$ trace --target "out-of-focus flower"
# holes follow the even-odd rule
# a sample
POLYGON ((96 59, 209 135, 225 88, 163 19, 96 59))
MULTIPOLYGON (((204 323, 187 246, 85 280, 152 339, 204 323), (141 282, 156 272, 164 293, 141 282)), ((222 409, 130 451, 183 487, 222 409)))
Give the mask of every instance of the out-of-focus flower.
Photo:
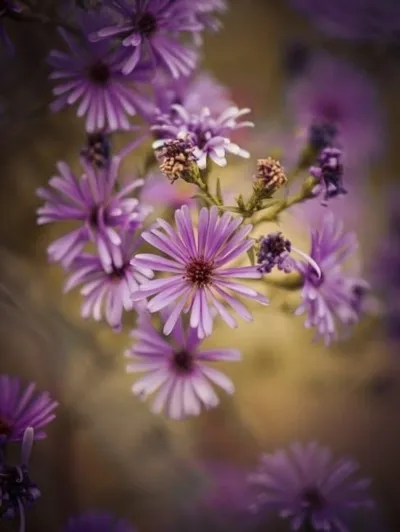
MULTIPOLYGON (((173 419, 182 419, 192 415, 196 416, 200 414, 202 407, 208 409, 216 407, 220 401, 209 382, 217 385, 231 395, 234 391, 234 386, 230 379, 207 364, 219 361, 240 361, 240 354, 237 350, 229 349, 212 349, 203 351, 199 349, 200 340, 195 329, 191 328, 184 330, 181 318, 177 320, 171 332, 171 337, 167 338, 159 333, 153 326, 149 314, 143 312, 139 319, 138 328, 131 333, 136 342, 133 347, 125 353, 128 358, 139 359, 128 364, 127 368, 129 372, 143 372, 147 374, 138 380, 132 387, 132 392, 144 399, 158 391, 152 406, 153 413, 160 413, 165 409, 169 417, 173 419)), ((168 312, 163 311, 163 320, 168 321, 168 312)))
POLYGON ((320 278, 313 267, 309 264, 296 262, 296 268, 303 277, 302 302, 296 311, 296 315, 307 314, 305 327, 316 327, 316 338, 323 337, 326 345, 338 338, 337 322, 347 326, 351 326, 358 322, 363 307, 362 302, 369 289, 368 283, 361 278, 348 275, 342 269, 343 264, 358 248, 357 236, 351 232, 344 232, 343 224, 335 218, 333 214, 330 212, 321 219, 319 227, 311 231, 311 247, 310 256, 320 268, 321 272, 320 278))
POLYGON ((40 491, 37 485, 30 479, 28 471, 28 463, 34 439, 34 432, 33 428, 29 427, 24 432, 22 443, 20 465, 16 466, 9 466, 0 460, 0 518, 5 519, 13 519, 18 516, 20 517, 20 532, 25 532, 25 510, 30 508, 33 504, 41 495, 40 491))
POLYGON ((235 107, 230 107, 217 117, 213 116, 208 108, 203 108, 199 114, 189 113, 182 105, 173 105, 171 109, 175 112, 165 115, 159 115, 151 129, 161 140, 156 140, 153 146, 156 149, 162 146, 164 142, 174 140, 180 137, 188 137, 195 147, 194 154, 200 168, 206 168, 208 156, 219 166, 227 165, 226 151, 248 159, 250 154, 231 141, 230 137, 233 132, 241 128, 254 126, 252 122, 238 122, 242 116, 249 113, 249 109, 239 109, 235 107))
POLYGON ((80 19, 83 35, 82 42, 77 43, 71 35, 63 29, 59 31, 70 49, 70 53, 55 51, 50 52, 48 62, 54 70, 49 77, 57 83, 53 89, 55 99, 51 106, 52 111, 56 112, 68 105, 78 104, 77 114, 79 117, 86 116, 86 128, 89 133, 106 127, 110 130, 130 130, 129 116, 134 116, 138 110, 142 111, 148 107, 148 100, 135 89, 135 84, 149 80, 151 72, 146 64, 137 65, 134 71, 127 75, 123 73, 121 64, 122 58, 121 50, 113 49, 110 39, 94 43, 88 41, 88 36, 94 28, 98 28, 104 18, 92 13, 82 13, 80 19))
POLYGON ((121 330, 123 310, 130 311, 135 308, 131 295, 139 289, 139 284, 144 282, 153 277, 153 271, 139 264, 133 265, 132 260, 141 241, 141 237, 130 230, 121 235, 120 245, 109 243, 98 247, 98 254, 82 253, 76 257, 69 269, 71 273, 65 285, 64 291, 66 292, 78 286, 83 285, 80 291, 84 298, 84 302, 81 309, 81 314, 83 318, 91 317, 97 321, 101 320, 104 316, 109 325, 116 331, 121 330))
POLYGON ((343 459, 334 462, 329 448, 319 446, 315 441, 304 445, 297 443, 292 444, 288 450, 279 450, 272 454, 261 455, 259 468, 249 479, 257 494, 252 508, 256 510, 262 508, 275 511, 282 517, 290 520, 292 530, 312 530, 316 532, 348 532, 348 521, 355 509, 372 507, 373 503, 369 497, 367 491, 370 481, 366 479, 359 480, 353 477, 360 467, 353 460, 343 459))
POLYGON ((293 5, 308 16, 314 21, 318 28, 330 35, 346 39, 353 39, 365 41, 398 42, 400 26, 400 6, 397 0, 387 0, 380 2, 373 0, 338 0, 334 2, 327 0, 289 0, 293 5))
POLYGON ((35 395, 36 384, 30 383, 25 390, 21 391, 21 385, 20 380, 16 377, 11 377, 7 375, 0 375, 0 445, 10 441, 22 441, 25 432, 28 427, 32 427, 35 431, 35 439, 42 439, 46 437, 46 433, 42 429, 57 417, 54 412, 58 405, 58 402, 52 400, 48 392, 42 392, 35 395))
POLYGON ((197 59, 197 53, 181 41, 181 35, 186 32, 197 32, 202 30, 202 25, 196 20, 192 7, 184 0, 176 0, 172 2, 163 0, 115 0, 108 2, 109 6, 115 13, 118 20, 117 24, 105 27, 92 33, 91 40, 96 41, 106 38, 121 36, 125 52, 125 58, 122 69, 124 74, 130 74, 135 68, 141 59, 149 59, 168 70, 173 78, 189 75, 195 67, 197 59))
POLYGON ((13 53, 14 49, 13 45, 8 36, 3 24, 2 18, 6 17, 9 14, 16 13, 20 13, 22 10, 21 6, 13 0, 2 0, 0 7, 0 49, 3 48, 9 53, 13 53))
POLYGON ((317 165, 310 168, 310 174, 314 177, 320 180, 325 187, 325 190, 322 204, 327 206, 327 200, 342 195, 347 194, 347 190, 344 188, 343 181, 343 165, 341 161, 342 155, 342 150, 334 147, 325 147, 318 156, 317 165))
POLYGON ((381 153, 383 142, 382 116, 377 93, 371 81, 365 74, 348 64, 324 54, 321 54, 313 59, 305 73, 296 82, 292 84, 288 96, 290 111, 300 134, 298 140, 304 146, 308 143, 318 150, 334 144, 344 150, 345 164, 352 168, 359 168, 365 163, 369 163, 381 153))
POLYGON ((118 228, 127 231, 131 231, 139 227, 149 212, 149 208, 140 204, 138 199, 131 197, 132 192, 143 185, 143 179, 133 180, 116 191, 118 177, 121 160, 121 156, 114 156, 107 167, 96 168, 82 159, 82 165, 85 173, 78 179, 65 162, 58 163, 57 168, 60 175, 52 178, 49 182, 51 189, 45 188, 39 188, 37 192, 38 196, 45 201, 44 205, 37 210, 38 224, 44 224, 56 222, 75 221, 80 223, 80 227, 59 238, 49 246, 48 251, 51 260, 60 262, 67 267, 83 249, 86 243, 90 240, 94 241, 98 246, 105 247, 108 241, 118 246, 121 240, 118 228))
MULTIPOLYGON (((221 28, 222 24, 218 17, 218 16, 224 13, 228 8, 226 0, 198 0, 200 1, 187 0, 187 2, 193 9, 195 17, 199 22, 203 29, 214 32, 218 32, 221 28)), ((201 45, 203 41, 201 33, 197 32, 194 35, 196 44, 201 45)))
POLYGON ((174 274, 168 277, 151 281, 143 285, 133 296, 135 302, 152 296, 146 307, 151 312, 156 312, 172 304, 172 310, 163 330, 164 334, 169 335, 182 312, 190 312, 190 325, 198 330, 199 337, 203 338, 212 334, 213 324, 213 308, 230 327, 236 327, 236 322, 221 300, 229 305, 243 318, 248 321, 252 321, 252 316, 245 306, 232 296, 231 292, 244 296, 263 304, 268 304, 268 299, 253 289, 236 282, 234 278, 243 278, 256 279, 262 276, 256 267, 223 267, 243 254, 253 246, 254 242, 247 237, 252 229, 251 224, 239 228, 243 219, 226 212, 220 218, 217 207, 201 208, 196 238, 188 207, 184 206, 175 212, 176 229, 162 219, 158 219, 158 226, 142 234, 143 239, 169 257, 165 258, 154 254, 137 254, 134 263, 154 270, 174 274))
POLYGON ((171 182, 165 179, 165 176, 158 171, 153 171, 146 176, 145 182, 140 195, 140 201, 144 204, 151 204, 155 207, 171 208, 172 210, 178 209, 184 205, 190 205, 194 203, 192 197, 194 194, 193 186, 182 181, 178 181, 172 184, 171 182))
POLYGON ((103 511, 90 511, 76 517, 71 517, 61 532, 135 532, 135 529, 126 521, 103 511))

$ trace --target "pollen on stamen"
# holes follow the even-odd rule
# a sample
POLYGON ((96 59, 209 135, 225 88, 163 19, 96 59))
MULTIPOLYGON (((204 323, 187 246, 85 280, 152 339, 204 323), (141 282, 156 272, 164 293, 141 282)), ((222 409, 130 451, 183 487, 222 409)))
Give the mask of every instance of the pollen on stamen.
POLYGON ((202 259, 195 259, 189 263, 186 268, 186 274, 185 276, 190 282, 198 287, 203 287, 211 284, 212 280, 213 268, 213 264, 202 259))

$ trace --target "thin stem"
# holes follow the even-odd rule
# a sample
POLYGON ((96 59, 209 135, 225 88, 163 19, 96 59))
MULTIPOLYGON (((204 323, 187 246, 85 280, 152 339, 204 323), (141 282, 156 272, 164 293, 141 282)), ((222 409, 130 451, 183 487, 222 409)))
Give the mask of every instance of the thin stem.
POLYGON ((202 192, 202 194, 211 204, 216 206, 219 207, 223 207, 223 206, 222 202, 209 191, 208 185, 204 182, 200 180, 196 183, 202 192))

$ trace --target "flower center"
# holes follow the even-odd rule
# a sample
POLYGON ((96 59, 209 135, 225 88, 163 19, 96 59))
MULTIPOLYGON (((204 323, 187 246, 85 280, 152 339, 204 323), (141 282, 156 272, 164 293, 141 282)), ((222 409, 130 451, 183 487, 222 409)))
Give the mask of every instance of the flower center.
POLYGON ((198 287, 203 287, 209 285, 212 281, 213 267, 212 263, 208 262, 201 258, 195 259, 186 266, 186 274, 185 276, 190 282, 198 287))
POLYGON ((320 491, 316 488, 306 488, 302 494, 302 500, 304 505, 310 512, 321 511, 325 506, 325 500, 320 491))
POLYGON ((112 265, 112 270, 110 273, 110 277, 112 281, 116 282, 120 282, 125 276, 126 271, 127 269, 130 265, 123 264, 121 267, 117 267, 114 265, 112 265))
POLYGON ((152 13, 148 12, 143 12, 138 15, 134 23, 136 31, 141 35, 145 37, 150 37, 156 32, 157 28, 157 19, 152 13))
POLYGON ((172 359, 172 363, 174 368, 178 373, 185 374, 189 373, 192 371, 194 364, 193 357, 190 352, 184 350, 180 350, 182 351, 175 352, 172 359))
POLYGON ((109 81, 111 74, 110 70, 107 64, 101 61, 98 61, 90 66, 89 71, 89 77, 91 81, 97 84, 104 85, 109 81))
POLYGON ((0 416, 0 437, 2 436, 6 436, 6 437, 10 436, 12 431, 12 427, 9 421, 4 418, 1 418, 0 416))

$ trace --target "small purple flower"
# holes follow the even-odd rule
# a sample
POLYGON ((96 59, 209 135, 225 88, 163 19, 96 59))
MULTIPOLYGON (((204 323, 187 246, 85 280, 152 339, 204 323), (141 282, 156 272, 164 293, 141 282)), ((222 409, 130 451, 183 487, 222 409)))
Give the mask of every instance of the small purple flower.
POLYGON ((82 159, 82 165, 85 173, 78 179, 65 162, 58 162, 57 168, 60 175, 56 175, 49 182, 51 189, 39 188, 37 192, 38 197, 44 200, 45 204, 37 210, 38 224, 73 221, 78 222, 80 226, 55 241, 48 249, 50 259, 68 266, 83 249, 86 243, 91 240, 103 247, 109 242, 118 245, 121 239, 117 229, 131 231, 138 227, 149 212, 148 208, 142 206, 136 198, 131 197, 131 193, 143 184, 143 180, 139 179, 133 180, 116 191, 121 155, 113 157, 108 166, 96 168, 82 159))
POLYGON ((196 20, 192 9, 185 0, 166 1, 162 0, 115 0, 109 3, 110 8, 120 20, 116 25, 109 26, 92 33, 91 40, 96 41, 111 37, 122 36, 122 46, 130 50, 125 53, 125 58, 122 70, 124 74, 130 74, 141 60, 150 58, 154 64, 164 67, 175 78, 189 75, 196 65, 197 59, 197 53, 179 40, 183 32, 199 32, 203 28, 196 20))
POLYGON ((265 454, 261 456, 259 467, 249 480, 257 493, 253 507, 254 511, 263 508, 276 511, 280 516, 290 521, 292 531, 305 530, 312 530, 316 532, 346 532, 350 530, 347 525, 351 513, 360 508, 371 508, 373 504, 366 491, 371 481, 364 479, 359 480, 353 477, 360 467, 353 460, 343 459, 334 462, 329 449, 312 442, 304 445, 297 443, 292 444, 288 450, 279 450, 272 454, 265 454))
POLYGON ((140 284, 153 277, 153 272, 149 269, 138 264, 133 265, 132 260, 137 249, 141 242, 140 237, 130 231, 123 234, 119 245, 110 244, 98 246, 98 254, 82 253, 76 257, 69 269, 70 275, 65 285, 64 291, 67 292, 80 285, 84 285, 80 291, 84 298, 81 313, 83 318, 91 317, 97 321, 101 320, 104 316, 109 325, 116 331, 121 331, 123 310, 130 311, 135 307, 131 295, 138 290, 140 284))
POLYGON ((168 115, 159 115, 151 129, 161 139, 154 142, 153 147, 156 149, 160 147, 167 141, 188 137, 196 148, 194 154, 198 161, 198 166, 203 169, 206 167, 208 155, 219 166, 227 165, 226 151, 245 158, 249 158, 249 153, 230 140, 230 135, 236 130, 255 125, 251 122, 238 122, 239 118, 249 113, 249 109, 239 109, 235 107, 229 107, 217 117, 213 116, 208 108, 204 107, 200 113, 190 113, 180 105, 175 105, 171 107, 172 112, 168 115))
MULTIPOLYGON (((158 391, 152 406, 153 413, 161 413, 165 408, 169 417, 173 419, 181 419, 191 416, 196 416, 200 414, 202 407, 207 409, 214 408, 219 404, 219 400, 212 387, 210 382, 220 387, 229 394, 234 393, 234 386, 230 379, 207 364, 219 361, 240 361, 240 354, 237 350, 225 349, 199 350, 200 340, 195 329, 190 328, 184 330, 181 319, 177 320, 171 332, 171 337, 167 338, 159 333, 152 325, 150 317, 146 312, 139 317, 139 326, 131 334, 136 341, 133 347, 125 354, 129 358, 140 359, 127 365, 128 372, 143 372, 147 374, 138 380, 132 387, 132 392, 144 399, 158 391)), ((162 317, 167 321, 169 313, 165 310, 162 317)))
POLYGON ((12 54, 14 50, 13 44, 10 40, 2 22, 2 18, 3 18, 14 13, 20 13, 22 10, 21 6, 13 0, 1 0, 0 7, 0 49, 3 48, 9 53, 12 54))
POLYGON ((147 282, 132 296, 136 302, 152 296, 146 307, 151 312, 156 312, 172 304, 172 310, 163 330, 164 334, 169 335, 182 312, 190 312, 190 326, 197 329, 200 338, 211 335, 213 327, 213 308, 230 327, 237 327, 236 322, 220 299, 229 305, 245 320, 252 321, 252 316, 245 306, 232 296, 231 292, 242 295, 265 305, 269 303, 268 299, 251 288, 236 282, 235 278, 257 279, 263 276, 255 266, 222 268, 249 250, 254 244, 253 239, 246 238, 252 229, 251 224, 239 228, 243 219, 226 212, 220 217, 216 207, 201 208, 196 238, 188 207, 184 206, 175 212, 176 230, 164 220, 158 218, 158 226, 141 234, 144 240, 165 254, 168 258, 152 254, 137 254, 135 260, 135 264, 163 272, 172 274, 172 276, 147 282))
POLYGON ((55 113, 67 105, 78 105, 77 116, 86 116, 86 128, 89 133, 107 127, 111 130, 130 130, 129 116, 134 116, 138 110, 146 109, 149 104, 146 98, 134 89, 134 85, 138 82, 144 82, 149 80, 149 68, 145 65, 138 65, 134 72, 127 75, 122 72, 121 63, 122 59, 121 50, 114 50, 109 39, 101 42, 93 43, 88 41, 88 35, 103 19, 94 14, 81 14, 81 22, 83 33, 83 43, 78 43, 64 30, 59 31, 70 49, 70 53, 55 51, 50 52, 48 61, 54 70, 49 77, 55 81, 56 85, 53 90, 55 100, 50 107, 55 113))
POLYGON ((266 236, 261 238, 259 246, 259 250, 257 256, 257 261, 259 265, 259 271, 265 273, 270 273, 275 265, 280 270, 290 274, 294 265, 294 262, 290 255, 292 248, 291 242, 288 239, 284 238, 281 232, 271 233, 266 236))
POLYGON ((310 168, 310 174, 317 179, 319 179, 325 185, 325 191, 322 204, 327 206, 327 200, 338 196, 347 194, 347 190, 343 187, 343 177, 342 150, 334 147, 325 147, 318 156, 317 165, 310 168))
POLYGON ((303 277, 302 302, 296 311, 296 315, 307 314, 305 327, 316 327, 316 338, 323 337, 327 346, 337 338, 337 321, 347 326, 355 325, 359 320, 362 307, 362 301, 369 289, 368 283, 362 279, 345 274, 342 269, 343 262, 357 250, 358 242, 355 233, 344 232, 342 223, 335 219, 334 215, 330 212, 323 217, 318 229, 314 229, 311 234, 311 247, 310 256, 320 269, 321 273, 319 278, 311 265, 297 262, 295 267, 303 277))
POLYGON ((58 403, 52 400, 47 392, 40 393, 35 396, 34 392, 36 387, 35 383, 30 383, 26 389, 22 392, 20 380, 16 377, 11 377, 7 375, 0 375, 0 445, 12 441, 22 441, 25 431, 28 427, 32 427, 35 431, 35 439, 42 439, 46 437, 46 433, 42 429, 56 418, 54 411, 57 407, 58 403))
POLYGON ((135 532, 135 529, 127 521, 118 518, 108 513, 101 511, 90 511, 79 516, 70 518, 65 526, 62 530, 62 532, 135 532))

